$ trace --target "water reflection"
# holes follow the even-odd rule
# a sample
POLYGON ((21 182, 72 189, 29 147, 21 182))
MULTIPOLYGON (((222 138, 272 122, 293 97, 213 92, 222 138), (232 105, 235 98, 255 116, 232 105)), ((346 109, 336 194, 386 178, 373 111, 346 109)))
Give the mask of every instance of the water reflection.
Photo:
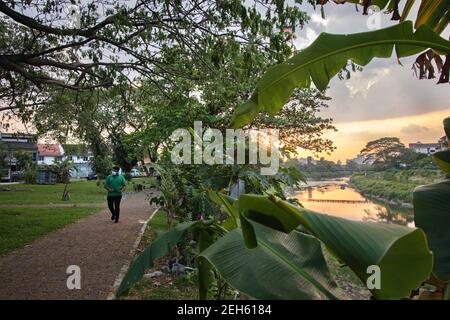
POLYGON ((366 198, 356 190, 348 186, 345 181, 338 181, 309 182, 310 187, 303 188, 295 192, 293 196, 301 202, 305 208, 315 211, 354 220, 365 221, 373 221, 387 223, 392 223, 407 226, 414 227, 413 216, 413 210, 394 206, 376 201, 366 198))
POLYGON ((398 211, 402 209, 396 209, 398 210, 393 209, 388 205, 385 206, 376 206, 373 210, 369 209, 365 209, 365 215, 367 216, 363 217, 363 221, 371 221, 387 223, 391 223, 405 226, 409 226, 413 227, 414 225, 412 211, 410 214, 406 212, 398 211))

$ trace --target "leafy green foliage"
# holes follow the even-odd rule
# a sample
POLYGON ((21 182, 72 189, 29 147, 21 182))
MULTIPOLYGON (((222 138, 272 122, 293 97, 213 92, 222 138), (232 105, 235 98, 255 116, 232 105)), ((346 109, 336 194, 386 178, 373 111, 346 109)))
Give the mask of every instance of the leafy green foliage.
MULTIPOLYGON (((434 253, 434 264, 433 273, 438 279, 447 283, 447 294, 449 289, 448 281, 450 280, 450 267, 449 263, 450 259, 450 234, 449 230, 450 212, 450 181, 449 177, 450 169, 450 148, 445 148, 432 156, 438 165, 447 175, 444 181, 419 187, 414 192, 413 197, 415 212, 415 224, 426 232, 430 246, 434 253)), ((450 118, 446 118, 443 122, 447 139, 450 139, 450 118)))
POLYGON ((70 174, 72 170, 76 170, 76 168, 75 163, 67 158, 63 160, 59 161, 55 161, 51 167, 56 171, 57 177, 57 182, 62 183, 69 183, 70 181, 70 174))
MULTIPOLYGON (((242 52, 238 63, 259 65, 259 60, 254 58, 257 50, 277 61, 282 61, 291 51, 289 36, 284 30, 289 27, 295 30, 303 26, 309 17, 297 6, 273 0, 264 3, 265 12, 257 10, 258 1, 188 1, 144 0, 134 4, 127 1, 112 3, 102 0, 89 0, 72 7, 65 3, 53 2, 42 5, 40 0, 0 3, 0 28, 1 32, 0 43, 5 52, 1 65, 0 77, 5 84, 2 88, 1 95, 8 98, 12 108, 18 108, 23 116, 32 112, 31 107, 39 105, 55 87, 59 90, 91 90, 119 85, 132 85, 139 80, 146 78, 166 93, 171 92, 177 79, 186 80, 202 78, 211 81, 211 74, 223 72, 217 67, 227 64, 242 52), (161 78, 168 81, 170 88, 165 88, 160 82, 161 78), (59 21, 57 27, 51 21, 59 21), (67 55, 60 54, 67 51, 71 53, 67 55)), ((233 75, 238 82, 245 78, 238 72, 233 75)), ((214 90, 219 89, 221 84, 218 80, 213 84, 214 90)), ((230 82, 227 86, 232 86, 236 82, 230 82)), ((218 93, 223 96, 229 91, 218 93)))
POLYGON ((449 230, 450 222, 450 181, 447 180, 442 182, 419 187, 414 190, 414 202, 415 216, 414 218, 416 226, 421 228, 426 232, 430 247, 434 254, 434 261, 433 274, 442 281, 450 281, 450 265, 449 261, 450 253, 450 234, 449 230))
POLYGON ((450 153, 448 148, 447 150, 439 151, 434 154, 433 153, 433 158, 436 163, 439 167, 439 168, 448 174, 450 174, 450 153))
POLYGON ((270 197, 246 194, 236 201, 218 193, 210 192, 211 199, 218 203, 222 203, 226 212, 241 226, 227 229, 217 223, 192 222, 182 224, 164 234, 137 257, 130 270, 127 282, 122 284, 120 293, 139 279, 146 268, 150 266, 155 258, 165 253, 178 242, 186 231, 196 229, 202 235, 199 239, 197 264, 199 272, 200 298, 206 298, 209 286, 214 282, 213 269, 217 270, 222 277, 234 288, 255 298, 264 299, 325 299, 335 299, 343 296, 337 289, 329 272, 322 253, 320 243, 324 244, 337 258, 348 266, 364 283, 370 275, 366 269, 373 265, 378 265, 382 271, 381 278, 381 288, 371 290, 375 297, 381 299, 396 299, 406 297, 430 276, 432 265, 432 255, 428 248, 426 238, 422 230, 386 224, 352 221, 316 213, 293 206, 287 202, 270 197), (309 235, 298 229, 300 225, 309 235))
POLYGON ((32 156, 31 152, 21 151, 13 153, 13 156, 16 160, 16 162, 19 168, 19 170, 21 170, 32 164, 32 156))
POLYGON ((37 167, 35 164, 31 164, 27 166, 26 166, 24 170, 24 182, 28 184, 35 184, 37 181, 37 167))
POLYGON ((2 168, 6 166, 7 164, 7 152, 5 146, 3 142, 0 142, 0 168, 2 168))
POLYGON ((369 141, 366 145, 360 152, 360 156, 364 157, 366 161, 373 160, 373 164, 377 166, 390 167, 395 166, 398 161, 405 156, 408 151, 402 142, 401 143, 399 138, 393 137, 385 137, 373 141, 369 141))
MULTIPOLYGON (((257 222, 288 234, 300 225, 326 245, 329 250, 341 261, 350 267, 364 283, 368 278, 367 268, 372 265, 378 265, 382 271, 380 288, 371 290, 375 297, 381 299, 396 299, 409 296, 411 291, 416 289, 429 277, 432 267, 432 255, 428 248, 425 233, 420 229, 414 229, 388 224, 353 221, 317 213, 301 208, 295 207, 285 201, 254 195, 242 195, 239 200, 239 208, 243 216, 249 220, 257 222), (409 268, 412 264, 415 268, 409 268)), ((257 238, 253 228, 243 228, 244 238, 257 238)))
POLYGON ((404 174, 412 174, 410 177, 403 175, 403 171, 393 172, 387 172, 384 174, 369 174, 368 176, 358 175, 351 176, 351 183, 355 185, 359 191, 368 196, 378 197, 399 202, 403 202, 412 203, 414 189, 420 185, 438 180, 439 178, 434 171, 427 170, 423 171, 424 175, 426 173, 430 175, 429 177, 421 177, 418 175, 411 173, 417 170, 405 170, 404 174))
POLYGON ((134 259, 117 292, 117 295, 120 295, 127 291, 132 285, 140 280, 145 270, 153 266, 155 260, 169 253, 178 243, 187 232, 196 229, 204 228, 211 224, 211 221, 193 221, 179 224, 162 235, 155 240, 138 256, 134 259))
POLYGON ((201 252, 199 259, 209 261, 226 280, 233 287, 245 294, 257 299, 304 299, 308 300, 323 299, 335 299, 338 294, 335 284, 329 272, 321 250, 320 242, 312 236, 297 231, 287 234, 253 223, 258 241, 258 247, 249 251, 244 244, 241 230, 234 230, 225 235, 207 249, 201 252))

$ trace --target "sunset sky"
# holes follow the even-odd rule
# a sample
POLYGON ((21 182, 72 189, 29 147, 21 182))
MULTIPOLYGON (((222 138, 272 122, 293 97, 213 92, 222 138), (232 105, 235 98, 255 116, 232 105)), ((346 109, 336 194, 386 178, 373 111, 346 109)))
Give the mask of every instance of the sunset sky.
MULTIPOLYGON (((419 141, 424 142, 435 142, 444 135, 442 123, 443 118, 450 116, 450 91, 448 85, 436 85, 437 79, 429 80, 420 80, 414 77, 412 67, 415 58, 401 59, 402 66, 398 64, 395 56, 390 59, 375 59, 360 72, 353 74, 350 80, 344 81, 336 78, 331 81, 327 95, 333 99, 329 103, 329 108, 321 113, 324 117, 332 117, 339 132, 326 134, 327 137, 333 140, 337 149, 331 156, 324 155, 327 159, 344 161, 357 155, 367 141, 387 136, 395 136, 401 138, 402 142, 406 144, 419 141)), ((373 25, 374 17, 362 16, 361 11, 356 13, 353 5, 337 5, 330 2, 325 8, 325 19, 321 18, 320 11, 308 10, 312 18, 309 24, 302 30, 297 30, 295 44, 299 48, 303 48, 316 39, 320 32, 339 33, 369 32, 368 25, 373 25)), ((380 26, 383 28, 398 23, 390 21, 390 14, 380 14, 380 26)), ((410 16, 411 20, 415 16, 417 5, 410 16)), ((443 36, 448 38, 449 32, 448 27, 443 36)), ((302 157, 309 154, 301 153, 302 157)))

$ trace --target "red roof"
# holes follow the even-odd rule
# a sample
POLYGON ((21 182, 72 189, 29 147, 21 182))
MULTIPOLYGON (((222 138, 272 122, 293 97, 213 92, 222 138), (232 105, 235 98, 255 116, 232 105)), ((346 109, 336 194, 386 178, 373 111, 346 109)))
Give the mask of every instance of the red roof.
POLYGON ((61 146, 58 144, 38 144, 38 155, 41 156, 62 156, 63 154, 61 146))

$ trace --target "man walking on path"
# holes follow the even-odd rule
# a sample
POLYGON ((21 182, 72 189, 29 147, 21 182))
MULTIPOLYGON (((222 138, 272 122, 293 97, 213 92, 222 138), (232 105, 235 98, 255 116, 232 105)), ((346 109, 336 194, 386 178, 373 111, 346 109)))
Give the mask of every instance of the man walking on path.
POLYGON ((114 166, 112 171, 110 175, 106 178, 104 186, 107 191, 108 189, 107 199, 108 207, 112 214, 111 219, 117 224, 119 220, 120 210, 120 204, 122 197, 122 192, 125 190, 126 182, 125 178, 119 174, 120 169, 118 166, 114 166))

